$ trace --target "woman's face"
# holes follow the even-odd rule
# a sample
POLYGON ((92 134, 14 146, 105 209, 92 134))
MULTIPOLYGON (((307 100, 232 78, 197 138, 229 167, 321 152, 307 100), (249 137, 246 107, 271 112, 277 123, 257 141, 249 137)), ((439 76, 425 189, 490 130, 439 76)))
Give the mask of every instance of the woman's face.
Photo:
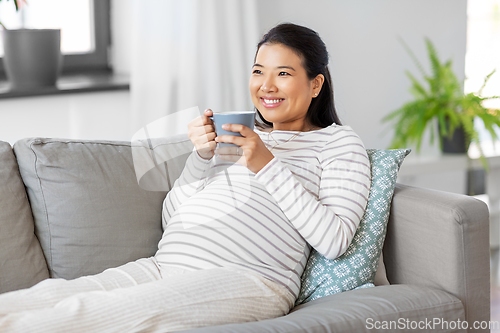
POLYGON ((320 91, 324 78, 321 74, 312 80, 308 78, 306 71, 302 64, 302 59, 288 47, 281 44, 263 44, 258 50, 249 83, 250 91, 253 103, 267 121, 272 121, 274 130, 306 131, 311 129, 306 120, 306 115, 311 101, 320 91))

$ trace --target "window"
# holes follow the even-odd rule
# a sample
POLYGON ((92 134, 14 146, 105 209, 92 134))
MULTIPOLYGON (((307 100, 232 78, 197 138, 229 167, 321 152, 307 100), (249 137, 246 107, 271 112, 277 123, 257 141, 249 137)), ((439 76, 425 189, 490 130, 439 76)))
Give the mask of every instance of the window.
MULTIPOLYGON (((61 49, 63 56, 63 72, 71 72, 93 70, 109 70, 108 55, 108 49, 110 42, 110 0, 29 0, 27 5, 23 6, 17 14, 12 0, 0 2, 0 19, 5 26, 10 29, 29 28, 35 29, 52 28, 61 28, 61 49)), ((0 75, 5 76, 2 62, 0 62, 0 75)), ((3 54, 3 46, 0 38, 0 58, 3 54)))
MULTIPOLYGON (((482 85, 486 76, 496 67, 496 71, 488 82, 482 94, 484 96, 498 96, 500 91, 500 0, 483 0, 481 1, 468 1, 468 6, 467 13, 468 17, 467 38, 467 45, 465 71, 466 79, 464 87, 465 93, 474 92, 478 92, 482 85)), ((481 142, 481 146, 486 156, 500 154, 500 144, 492 142, 490 136, 484 128, 479 129, 483 122, 479 121, 476 125, 479 131, 481 142)), ((500 99, 485 101, 484 106, 491 108, 500 108, 500 99)), ((469 151, 469 156, 474 157, 479 157, 479 151, 473 145, 469 151)))

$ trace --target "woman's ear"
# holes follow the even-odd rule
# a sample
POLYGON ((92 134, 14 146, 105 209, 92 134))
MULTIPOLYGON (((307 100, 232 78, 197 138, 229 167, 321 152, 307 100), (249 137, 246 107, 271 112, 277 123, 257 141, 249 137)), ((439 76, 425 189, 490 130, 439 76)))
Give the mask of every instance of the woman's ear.
POLYGON ((313 92, 312 97, 314 98, 318 96, 321 90, 325 79, 323 74, 318 74, 312 81, 312 87, 313 89, 312 94, 313 92))

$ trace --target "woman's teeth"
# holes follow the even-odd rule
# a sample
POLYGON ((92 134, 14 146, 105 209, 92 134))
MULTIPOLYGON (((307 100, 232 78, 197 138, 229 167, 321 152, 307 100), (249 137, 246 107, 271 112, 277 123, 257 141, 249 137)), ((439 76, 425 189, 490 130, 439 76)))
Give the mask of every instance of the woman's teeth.
POLYGON ((284 99, 275 99, 273 100, 263 99, 265 103, 269 104, 273 104, 281 102, 284 99))

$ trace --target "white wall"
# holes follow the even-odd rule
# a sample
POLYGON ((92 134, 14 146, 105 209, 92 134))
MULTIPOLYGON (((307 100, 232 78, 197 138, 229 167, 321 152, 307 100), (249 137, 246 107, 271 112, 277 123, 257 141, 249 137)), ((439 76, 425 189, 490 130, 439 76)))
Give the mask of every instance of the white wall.
MULTIPOLYGON (((325 42, 330 54, 330 65, 338 113, 344 123, 351 126, 361 137, 368 148, 385 148, 389 145, 392 133, 382 135, 388 131, 387 125, 381 125, 381 119, 391 111, 396 109, 412 97, 408 91, 410 84, 404 71, 409 70, 415 75, 419 72, 397 38, 402 38, 414 52, 425 68, 429 69, 424 38, 429 37, 435 45, 442 59, 453 59, 455 71, 460 81, 464 79, 466 40, 466 0, 378 0, 374 1, 360 0, 258 0, 261 35, 280 22, 291 22, 305 25, 317 31, 325 42)), ((433 153, 434 149, 428 148, 421 151, 433 153)))
POLYGON ((132 14, 132 0, 111 0, 111 38, 112 42, 111 53, 111 61, 113 66, 113 70, 117 73, 124 74, 131 74, 132 50, 132 40, 134 25, 132 14))
MULTIPOLYGON (((290 21, 308 26, 316 30, 326 43, 330 53, 330 65, 339 115, 345 124, 352 126, 361 137, 367 147, 386 148, 392 135, 383 133, 388 131, 388 126, 380 123, 384 115, 397 108, 410 98, 409 81, 405 75, 405 69, 417 74, 417 69, 397 38, 403 38, 427 68, 424 36, 431 38, 443 59, 453 58, 455 71, 460 79, 464 78, 466 34, 466 0, 378 0, 374 1, 358 0, 257 0, 260 32, 262 34, 279 22, 290 21)), ((120 126, 127 126, 126 133, 130 132, 129 126, 130 98, 129 93, 104 92, 90 95, 86 99, 87 94, 55 97, 25 98, 0 100, 0 140, 12 140, 26 136, 36 135, 82 137, 123 139, 125 131, 120 126), (84 122, 79 119, 78 124, 69 126, 65 119, 70 119, 71 108, 77 107, 82 113, 84 108, 88 109, 84 122), (100 125, 109 123, 113 118, 121 124, 116 126, 100 125), (81 102, 81 106, 74 106, 81 102)), ((130 73, 132 47, 130 35, 134 28, 131 12, 133 0, 112 0, 112 45, 111 57, 115 70, 120 73, 130 73)))
POLYGON ((0 100, 0 140, 13 144, 17 140, 28 137, 44 137, 80 139, 130 140, 132 135, 129 127, 130 111, 130 95, 128 91, 120 91, 116 92, 107 92, 72 94, 55 96, 19 98, 0 100))
MULTIPOLYGON (((381 123, 382 118, 411 99, 410 82, 405 73, 407 70, 420 79, 420 74, 399 39, 403 40, 413 51, 426 71, 430 69, 424 40, 427 36, 435 45, 441 60, 452 59, 454 70, 459 80, 464 80, 467 19, 467 0, 378 0, 374 1, 360 0, 276 0, 270 1, 258 0, 261 35, 278 23, 289 22, 305 25, 317 31, 325 42, 330 54, 330 65, 338 113, 344 124, 349 125, 359 134, 367 148, 388 148, 392 137, 390 125, 381 123)), ((440 153, 436 143, 431 146, 427 135, 419 155, 414 149, 403 164, 398 181, 405 184, 465 194, 466 180, 465 169, 453 171, 440 167, 440 153)))

